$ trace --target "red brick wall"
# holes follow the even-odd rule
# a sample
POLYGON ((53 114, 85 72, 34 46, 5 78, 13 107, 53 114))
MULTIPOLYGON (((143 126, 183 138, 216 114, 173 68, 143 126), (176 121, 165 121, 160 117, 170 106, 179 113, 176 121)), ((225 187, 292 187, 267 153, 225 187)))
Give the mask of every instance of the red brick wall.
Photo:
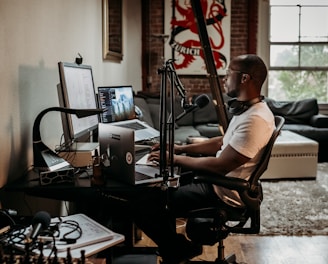
MULTIPOLYGON (((164 41, 168 39, 160 37, 164 31, 164 1, 168 2, 171 0, 142 0, 143 32, 143 72, 143 91, 147 93, 159 93, 161 85, 161 75, 158 74, 158 69, 163 65, 164 47, 164 41)), ((258 0, 231 0, 231 58, 238 55, 248 53, 256 53, 256 48, 257 16, 258 0)), ((210 93, 209 81, 205 75, 179 75, 180 79, 189 95, 204 93, 210 93)))

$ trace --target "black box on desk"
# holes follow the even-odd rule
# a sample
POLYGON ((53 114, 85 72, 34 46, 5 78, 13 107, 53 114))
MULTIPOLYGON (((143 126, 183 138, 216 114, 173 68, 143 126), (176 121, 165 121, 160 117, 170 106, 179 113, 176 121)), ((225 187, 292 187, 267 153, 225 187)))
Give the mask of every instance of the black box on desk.
POLYGON ((74 183, 74 168, 72 167, 66 167, 61 169, 53 171, 40 171, 39 173, 39 177, 40 185, 60 184, 63 183, 74 183))

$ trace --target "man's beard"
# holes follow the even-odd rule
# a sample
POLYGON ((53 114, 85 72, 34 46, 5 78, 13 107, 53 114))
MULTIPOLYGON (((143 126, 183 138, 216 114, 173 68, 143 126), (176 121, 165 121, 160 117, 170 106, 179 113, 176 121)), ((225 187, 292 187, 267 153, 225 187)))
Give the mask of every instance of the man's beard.
POLYGON ((228 90, 227 95, 232 98, 236 98, 238 95, 236 90, 231 90, 233 91, 229 91, 228 90))

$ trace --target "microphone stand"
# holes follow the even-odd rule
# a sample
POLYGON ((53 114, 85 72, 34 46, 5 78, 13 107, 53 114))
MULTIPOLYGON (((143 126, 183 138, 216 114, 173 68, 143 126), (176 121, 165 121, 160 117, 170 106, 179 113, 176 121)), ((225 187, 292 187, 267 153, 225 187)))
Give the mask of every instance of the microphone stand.
POLYGON ((169 59, 171 60, 166 61, 162 68, 157 71, 161 74, 160 105, 160 175, 163 179, 162 189, 167 190, 169 186, 169 176, 174 177, 174 168, 173 164, 174 146, 175 112, 175 88, 179 94, 185 102, 186 93, 177 75, 173 65, 173 60, 169 59), (167 160, 167 156, 166 154, 167 150, 169 160, 167 160), (171 168, 169 173, 168 165, 171 168), (168 87, 168 80, 170 84, 170 87, 168 87), (170 100, 167 99, 170 94, 170 100))
POLYGON ((174 177, 174 166, 173 162, 175 134, 174 135, 175 123, 175 106, 174 108, 175 98, 174 87, 176 87, 181 95, 182 93, 184 99, 185 97, 184 91, 178 89, 178 85, 176 85, 178 79, 175 71, 172 64, 172 60, 168 60, 166 64, 169 66, 168 73, 168 75, 171 81, 170 80, 170 96, 171 94, 170 100, 171 98, 170 107, 171 105, 169 119, 167 123, 168 125, 169 138, 168 143, 169 156, 170 168, 171 169, 170 173, 171 177, 174 177))
POLYGON ((157 73, 161 74, 161 79, 160 100, 160 164, 159 162, 160 168, 160 178, 161 176, 163 180, 162 189, 166 190, 168 178, 167 161, 166 150, 167 128, 167 110, 166 112, 167 104, 167 68, 165 65, 157 71, 159 72, 157 73))

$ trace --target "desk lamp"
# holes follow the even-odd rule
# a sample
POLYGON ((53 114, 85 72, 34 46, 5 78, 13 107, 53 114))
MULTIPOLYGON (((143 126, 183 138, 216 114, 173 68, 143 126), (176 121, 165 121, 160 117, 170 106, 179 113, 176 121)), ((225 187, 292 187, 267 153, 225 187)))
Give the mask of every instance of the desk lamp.
POLYGON ((68 162, 60 157, 43 143, 41 139, 40 128, 41 120, 45 114, 51 111, 56 111, 71 114, 75 114, 79 118, 81 118, 93 115, 99 114, 104 112, 104 109, 74 109, 62 107, 50 107, 40 112, 36 118, 34 122, 33 129, 33 148, 34 168, 43 171, 53 171, 61 169, 70 165, 68 162))

